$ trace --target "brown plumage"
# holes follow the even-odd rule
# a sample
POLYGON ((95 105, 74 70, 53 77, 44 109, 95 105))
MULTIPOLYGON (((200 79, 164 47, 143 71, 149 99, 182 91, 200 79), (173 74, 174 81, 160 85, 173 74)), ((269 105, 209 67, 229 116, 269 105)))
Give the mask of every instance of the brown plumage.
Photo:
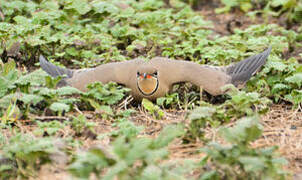
POLYGON ((133 97, 138 100, 145 98, 152 100, 165 95, 171 88, 173 84, 183 82, 190 82, 200 87, 204 90, 213 95, 219 95, 224 93, 220 88, 227 84, 233 84, 236 86, 243 84, 247 81, 265 64, 266 60, 270 53, 271 47, 260 54, 250 57, 235 64, 221 67, 202 65, 197 64, 193 62, 177 60, 172 60, 162 57, 156 57, 147 62, 141 59, 137 59, 115 63, 109 63, 101 65, 95 68, 76 70, 72 70, 58 67, 46 61, 44 57, 40 55, 40 65, 47 73, 54 77, 66 74, 66 76, 59 85, 69 85, 79 89, 85 92, 87 83, 98 82, 107 83, 111 81, 125 86, 131 89, 133 97))

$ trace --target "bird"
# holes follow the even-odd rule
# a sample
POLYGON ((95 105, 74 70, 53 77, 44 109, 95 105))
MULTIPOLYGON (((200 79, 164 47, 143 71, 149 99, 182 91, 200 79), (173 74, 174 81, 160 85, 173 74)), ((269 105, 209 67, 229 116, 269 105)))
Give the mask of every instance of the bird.
POLYGON ((254 74, 258 72, 265 63, 271 51, 272 47, 271 46, 261 53, 247 58, 236 63, 231 64, 227 66, 216 66, 202 65, 191 61, 179 60, 175 60, 164 57, 155 57, 148 61, 146 61, 140 58, 119 62, 113 62, 100 65, 94 68, 78 69, 68 69, 56 66, 45 59, 43 55, 40 55, 39 60, 41 68, 53 77, 64 76, 58 86, 71 86, 83 91, 87 91, 87 84, 95 82, 100 82, 104 84, 111 82, 119 84, 131 89, 131 94, 135 100, 140 101, 144 98, 153 101, 160 97, 164 96, 171 91, 173 84, 184 82, 189 82, 200 87, 201 91, 205 90, 205 91, 214 96, 220 95, 227 92, 221 88, 228 84, 232 84, 236 87, 244 85, 254 74))

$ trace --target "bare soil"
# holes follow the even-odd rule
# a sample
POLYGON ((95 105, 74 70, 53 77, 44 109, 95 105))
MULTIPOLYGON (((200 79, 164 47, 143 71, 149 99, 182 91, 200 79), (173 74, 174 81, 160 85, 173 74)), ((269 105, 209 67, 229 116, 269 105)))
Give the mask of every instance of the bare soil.
MULTIPOLYGON (((298 174, 302 172, 302 113, 300 108, 293 110, 291 106, 279 104, 280 105, 272 105, 268 113, 262 117, 261 121, 264 128, 262 137, 252 144, 252 147, 256 148, 274 146, 279 146, 278 152, 288 160, 289 162, 285 168, 294 174, 298 174)), ((211 20, 214 24, 215 32, 222 35, 229 35, 233 33, 234 28, 239 28, 243 29, 253 24, 263 23, 264 19, 258 18, 253 21, 247 17, 241 12, 234 12, 227 14, 215 14, 214 9, 218 6, 215 2, 211 4, 199 7, 199 10, 206 20, 211 20)), ((129 119, 137 125, 142 125, 146 127, 140 136, 156 137, 165 126, 169 124, 175 124, 183 122, 188 124, 185 111, 165 110, 165 117, 161 120, 157 120, 153 118, 141 109, 137 108, 138 112, 129 119)), ((202 155, 195 152, 205 145, 201 142, 198 142, 187 144, 182 143, 182 139, 177 139, 169 146, 170 154, 171 152, 170 158, 182 160, 191 159, 199 160, 202 155)), ((56 164, 52 165, 47 165, 42 167, 37 177, 31 179, 71 179, 70 175, 67 172, 64 165, 60 164, 56 164)), ((89 118, 88 120, 97 123, 96 134, 100 134, 110 132, 115 129, 112 125, 114 121, 96 118, 94 112, 82 112, 89 118)), ((84 141, 83 151, 84 150, 95 145, 100 145, 106 147, 110 145, 111 139, 107 138, 100 140, 94 139, 96 138, 89 133, 78 138, 84 141)), ((219 136, 217 136, 217 129, 209 128, 206 131, 206 137, 207 137, 213 140, 219 140, 219 136)), ((300 59, 302 58, 297 55, 302 52, 301 48, 294 47, 291 51, 284 54, 287 57, 295 57, 300 59)), ((27 133, 32 133, 33 125, 25 125, 27 122, 20 122, 21 130, 27 133)), ((286 26, 283 19, 277 19, 271 18, 269 23, 275 23, 286 26)), ((69 129, 65 129, 61 133, 61 137, 66 137, 72 135, 72 131, 69 129)), ((296 29, 300 25, 295 25, 291 28, 296 29)))
MULTIPOLYGON (((279 146, 278 153, 288 160, 288 165, 285 166, 285 169, 293 173, 299 175, 302 170, 302 113, 300 108, 294 110, 291 106, 285 105, 272 105, 268 113, 260 118, 263 126, 263 136, 251 144, 253 148, 260 148, 274 146, 279 146)), ((155 119, 143 110, 138 108, 138 112, 129 119, 136 124, 146 127, 140 135, 141 136, 153 138, 157 137, 163 128, 164 127, 170 124, 184 123, 188 125, 189 121, 186 117, 186 111, 172 110, 165 110, 165 115, 163 119, 159 120, 155 119)), ((188 159, 199 161, 204 155, 197 151, 204 146, 203 142, 188 143, 184 144, 182 139, 178 138, 169 145, 170 159, 173 160, 184 161, 188 159)), ((39 179, 43 180, 50 179, 71 179, 71 177, 65 168, 67 167, 64 164, 57 163, 43 166, 36 177, 31 179, 39 179)), ((99 140, 88 134, 84 134, 78 137, 84 144, 79 151, 84 151, 95 146, 108 147, 112 140, 109 137, 99 140)), ((116 128, 112 126, 113 121, 104 119, 96 118, 94 112, 82 112, 90 118, 89 121, 97 123, 96 134, 101 134, 110 132, 116 129, 116 128)), ((212 128, 206 128, 205 131, 206 132, 205 136, 211 140, 223 142, 221 138, 218 135, 218 129, 212 128)), ((26 133, 33 133, 33 129, 35 129, 35 125, 24 125, 21 129, 26 133)), ((61 137, 67 137, 73 135, 73 131, 67 127, 60 134, 61 137)), ((192 172, 191 176, 198 176, 198 172, 192 172)), ((232 122, 226 125, 231 126, 236 122, 232 122)))

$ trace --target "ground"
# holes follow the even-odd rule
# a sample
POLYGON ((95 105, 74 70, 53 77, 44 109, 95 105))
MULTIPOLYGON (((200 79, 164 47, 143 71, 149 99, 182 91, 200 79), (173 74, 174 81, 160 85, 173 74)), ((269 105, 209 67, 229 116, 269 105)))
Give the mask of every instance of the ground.
MULTIPOLYGON (((302 149, 302 144, 300 140, 302 137, 302 113, 300 109, 293 110, 289 105, 272 105, 268 113, 261 118, 261 122, 264 128, 262 137, 252 144, 254 148, 274 146, 278 146, 280 155, 284 156, 289 162, 285 168, 295 174, 302 172, 302 161, 301 157, 302 149)), ((185 116, 187 111, 176 111, 170 110, 165 112, 165 117, 161 120, 156 120, 147 113, 141 110, 129 119, 137 125, 142 125, 146 127, 142 134, 139 136, 145 136, 153 138, 157 136, 161 131, 163 127, 169 124, 176 124, 181 122, 190 123, 185 116)), ((185 144, 182 143, 182 139, 177 139, 169 146, 170 158, 174 160, 200 159, 203 155, 196 152, 205 145, 201 142, 185 144)), ((40 180, 53 179, 67 179, 71 177, 66 171, 64 166, 59 163, 52 165, 46 165, 41 168, 38 176, 40 180)), ((110 132, 115 129, 112 125, 113 122, 109 120, 105 120, 100 118, 96 119, 93 112, 82 112, 88 117, 90 121, 97 123, 96 134, 101 134, 110 132)), ((95 139, 95 136, 88 133, 78 138, 84 141, 83 150, 98 145, 98 146, 109 147, 110 139, 106 138, 99 140, 95 139)), ((213 140, 220 141, 217 137, 217 129, 209 128, 206 131, 206 137, 213 140)), ((27 133, 32 133, 34 127, 22 124, 21 130, 27 133)), ((68 137, 72 131, 66 128, 61 133, 61 137, 68 137)), ((52 119, 49 117, 44 117, 44 119, 52 119)), ((232 126, 232 122, 227 125, 232 126)))
MULTIPOLYGON (((302 173, 302 114, 300 106, 294 110, 291 104, 283 103, 270 105, 269 112, 265 115, 261 116, 261 123, 264 127, 262 137, 252 144, 252 147, 257 147, 279 146, 278 152, 290 162, 285 168, 289 170, 298 177, 298 174, 302 173)), ((215 14, 214 9, 218 5, 214 2, 205 6, 198 7, 198 11, 203 15, 206 20, 210 20, 215 24, 213 29, 217 34, 224 35, 232 34, 234 28, 244 29, 253 24, 257 24, 263 22, 263 18, 259 17, 253 20, 243 15, 242 11, 237 11, 227 14, 215 14)), ((155 137, 160 133, 163 128, 169 124, 176 124, 182 122, 189 123, 186 117, 187 110, 165 110, 165 115, 163 119, 159 120, 154 118, 142 108, 139 106, 134 108, 138 111, 129 119, 137 125, 142 125, 146 127, 140 136, 155 137)), ((107 147, 111 141, 108 137, 101 140, 96 139, 96 135, 110 132, 115 129, 113 120, 108 119, 96 118, 96 114, 92 111, 79 112, 87 117, 88 121, 95 122, 97 125, 94 133, 88 132, 78 138, 83 140, 83 149, 96 145, 107 147)), ((169 146, 170 156, 171 159, 177 159, 181 160, 201 158, 202 154, 196 153, 204 144, 198 141, 193 143, 184 144, 181 139, 177 139, 169 146)), ((62 164, 58 163, 56 164, 43 166, 39 172, 38 179, 67 179, 71 178, 62 164)), ((17 124, 23 132, 32 133, 36 126, 29 123, 25 120, 17 124)), ((284 57, 295 57, 300 61, 302 61, 298 54, 302 52, 301 48, 293 47, 294 48, 283 53, 284 57)), ((206 131, 206 137, 217 140, 217 129, 209 128, 206 131)), ((66 120, 61 117, 51 117, 46 116, 37 118, 42 121, 61 120, 66 120)), ((286 27, 287 26, 281 18, 272 18, 268 20, 286 27)), ((66 128, 60 132, 60 137, 67 137, 73 132, 66 128)), ((127 108, 127 105, 121 104, 119 108, 123 109, 127 108)), ((291 29, 297 29, 300 25, 292 25, 291 29)), ((233 122, 227 125, 232 126, 233 122)), ((194 172, 190 175, 194 176, 194 172)), ((6 135, 10 136, 8 132, 6 135)))
MULTIPOLYGON (((268 113, 261 118, 262 125, 264 126, 263 136, 251 145, 256 148, 260 147, 277 146, 279 147, 278 152, 290 162, 285 168, 289 170, 298 177, 298 174, 302 173, 302 113, 300 107, 297 109, 292 109, 292 106, 288 104, 271 105, 268 113)), ((240 11, 228 14, 216 14, 213 8, 204 7, 199 11, 207 20, 211 20, 214 24, 214 31, 221 35, 226 35, 231 34, 234 28, 244 29, 253 24, 263 23, 263 19, 260 17, 253 21, 245 16, 240 11)), ((186 111, 167 110, 165 113, 165 117, 161 120, 157 120, 139 108, 139 112, 130 119, 137 125, 142 125, 147 127, 142 134, 142 136, 156 137, 165 125, 176 124, 182 122, 186 122, 186 111)), ((181 139, 174 141, 169 148, 171 155, 171 159, 178 159, 182 160, 189 159, 200 158, 201 155, 196 153, 199 148, 203 147, 203 143, 199 142, 187 144, 183 144, 181 139)), ((54 167, 45 166, 41 170, 40 179, 60 179, 71 178, 62 166, 54 167)), ((111 132, 113 122, 102 119, 95 119, 92 111, 83 113, 91 118, 89 120, 98 123, 97 127, 96 134, 111 132)), ((79 137, 84 139, 85 143, 83 147, 90 147, 94 145, 101 145, 106 147, 110 143, 110 139, 96 140, 89 136, 87 137, 79 137)), ((292 52, 284 52, 285 56, 289 57, 293 56, 302 61, 299 55, 302 51, 299 47, 292 52)), ((206 132, 206 136, 217 140, 216 134, 218 129, 208 128, 206 132)), ((282 20, 271 18, 269 22, 278 23, 281 25, 285 25, 282 20)), ((68 130, 63 132, 62 136, 68 135, 68 130)), ((231 122, 228 126, 232 126, 231 122)))

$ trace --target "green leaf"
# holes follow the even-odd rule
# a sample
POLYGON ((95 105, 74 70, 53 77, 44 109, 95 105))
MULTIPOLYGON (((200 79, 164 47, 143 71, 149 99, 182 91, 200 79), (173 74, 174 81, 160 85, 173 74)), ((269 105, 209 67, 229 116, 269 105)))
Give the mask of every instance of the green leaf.
POLYGON ((166 98, 164 97, 160 97, 156 99, 156 104, 160 106, 163 106, 165 101, 166 101, 166 98))
POLYGON ((264 170, 265 166, 265 164, 264 159, 263 159, 260 157, 244 156, 242 156, 237 159, 243 164, 245 171, 250 172, 258 172, 264 170))
POLYGON ((8 90, 9 88, 9 82, 6 81, 8 80, 4 79, 6 78, 0 77, 0 98, 4 96, 8 90))
POLYGON ((173 140, 177 137, 178 137, 184 134, 184 127, 181 125, 170 125, 166 127, 165 127, 160 134, 158 138, 154 141, 153 146, 153 147, 157 148, 161 148, 166 146, 173 140))
POLYGON ((105 174, 102 179, 105 180, 110 180, 114 179, 114 177, 125 170, 126 169, 128 168, 128 164, 127 166, 126 162, 122 161, 120 161, 117 163, 108 170, 105 174))
POLYGON ((272 0, 271 5, 271 6, 276 7, 285 5, 288 1, 291 1, 289 0, 272 0))
POLYGON ((16 100, 20 97, 21 97, 19 93, 12 93, 7 95, 6 95, 1 98, 0 101, 0 108, 2 108, 6 109, 11 103, 11 102, 16 100))
POLYGON ((280 61, 268 61, 266 66, 274 69, 280 71, 284 71, 287 66, 282 62, 280 61))
POLYGON ((103 113, 110 115, 113 115, 113 112, 111 107, 109 106, 101 105, 103 106, 100 106, 98 110, 103 113))
POLYGON ((83 15, 90 11, 91 9, 90 5, 88 4, 87 0, 74 0, 68 5, 64 7, 67 9, 75 9, 79 14, 83 15))
POLYGON ((68 86, 63 86, 65 87, 62 87, 56 90, 56 91, 58 94, 59 95, 66 95, 79 94, 82 92, 76 88, 68 86))
POLYGON ((88 129, 93 132, 94 132, 93 126, 94 127, 97 125, 93 122, 91 122, 87 121, 87 120, 84 114, 81 114, 76 117, 73 117, 73 119, 71 123, 72 128, 77 132, 75 133, 79 133, 78 134, 83 132, 84 130, 88 129))
POLYGON ((55 78, 49 77, 51 76, 47 76, 45 77, 46 87, 51 88, 55 88, 57 85, 62 79, 62 78, 63 77, 59 76, 55 78))
POLYGON ((244 2, 244 1, 240 3, 240 7, 242 11, 243 10, 245 12, 247 12, 253 7, 251 3, 249 2, 244 2))
POLYGON ((302 102, 302 90, 298 90, 294 89, 290 94, 285 95, 285 99, 293 103, 295 108, 296 107, 302 102))
POLYGON ((67 113, 70 109, 70 106, 66 104, 62 103, 54 102, 56 103, 52 103, 50 107, 51 110, 57 112, 61 112, 66 111, 67 113))
POLYGON ((226 128, 225 127, 223 128, 219 131, 222 137, 226 138, 224 139, 231 143, 236 143, 241 144, 241 143, 245 144, 256 139, 260 136, 261 136, 262 131, 262 127, 261 124, 259 124, 257 115, 253 117, 250 117, 244 118, 238 121, 234 127, 226 128))
POLYGON ((79 55, 79 51, 78 51, 73 47, 69 48, 68 47, 65 51, 66 53, 72 56, 78 56, 79 55))
POLYGON ((154 165, 150 165, 145 168, 144 169, 142 173, 142 178, 146 180, 152 180, 161 179, 162 175, 162 170, 158 167, 154 165))
POLYGON ((164 112, 161 110, 159 106, 155 105, 150 101, 149 100, 144 98, 142 101, 142 104, 143 106, 149 113, 155 117, 162 118, 164 116, 164 112))
MULTIPOLYGON (((15 177, 16 173, 24 177, 28 177, 27 173, 31 172, 32 173, 34 169, 52 161, 52 156, 56 155, 56 158, 60 158, 63 159, 66 155, 61 151, 64 147, 64 143, 57 139, 52 138, 48 137, 38 138, 34 136, 27 134, 20 133, 16 133, 16 134, 8 139, 5 145, 1 147, 1 155, 3 154, 5 158, 8 158, 13 166, 19 165, 27 169, 26 172, 20 171, 15 172, 11 171, 11 177, 15 177)), ((1 173, 0 176, 1 178, 1 173)))
POLYGON ((40 102, 44 99, 42 96, 31 94, 22 94, 20 99, 22 101, 26 104, 31 104, 35 105, 40 102))
POLYGON ((127 164, 132 164, 136 161, 140 159, 144 158, 145 155, 148 150, 150 145, 151 145, 152 141, 152 139, 146 138, 138 138, 133 141, 132 144, 132 148, 127 152, 127 156, 125 158, 125 162, 126 160, 127 164))
POLYGON ((88 99, 94 98, 102 102, 99 103, 111 105, 114 104, 115 104, 121 100, 129 90, 130 89, 124 88, 120 87, 122 86, 117 86, 117 84, 112 82, 108 83, 104 85, 99 82, 94 83, 90 84, 86 87, 90 90, 87 90, 89 91, 82 94, 86 97, 90 97, 88 99))
POLYGON ((272 89, 272 93, 276 93, 281 90, 291 89, 290 88, 290 86, 285 84, 279 83, 277 84, 275 84, 272 89))
POLYGON ((199 107, 197 108, 196 108, 190 113, 189 118, 191 120, 196 120, 204 118, 210 117, 216 112, 216 108, 212 107, 199 107))
POLYGON ((279 158, 274 158, 272 159, 272 163, 275 164, 287 165, 288 163, 288 162, 285 158, 281 157, 277 157, 279 158))
POLYGON ((147 99, 144 98, 142 101, 142 104, 144 108, 150 112, 152 112, 156 109, 153 103, 147 99))
POLYGON ((3 72, 1 73, 5 76, 9 75, 8 74, 16 69, 16 65, 14 61, 10 61, 6 63, 5 63, 3 67, 3 72))
POLYGON ((217 172, 218 171, 212 170, 211 171, 203 173, 201 178, 199 179, 202 180, 207 180, 218 179, 218 175, 219 176, 217 172))
POLYGON ((88 99, 88 101, 90 104, 95 110, 100 108, 100 104, 95 101, 92 99, 88 99))
POLYGON ((296 84, 300 87, 302 83, 302 73, 297 73, 291 76, 286 78, 285 77, 285 81, 295 84, 296 84))
POLYGON ((35 86, 44 85, 45 81, 45 76, 46 78, 47 74, 46 72, 41 70, 41 69, 35 71, 20 77, 15 83, 21 85, 32 84, 30 85, 35 86))
POLYGON ((106 2, 98 1, 93 2, 92 4, 94 11, 96 11, 98 13, 106 13, 104 12, 113 13, 118 13, 119 10, 114 4, 106 2))
POLYGON ((14 16, 14 21, 18 24, 29 23, 29 21, 26 17, 22 16, 16 16, 15 18, 14 16))
POLYGON ((7 32, 8 32, 13 28, 15 27, 13 26, 15 25, 4 22, 0 22, 0 31, 7 32))

